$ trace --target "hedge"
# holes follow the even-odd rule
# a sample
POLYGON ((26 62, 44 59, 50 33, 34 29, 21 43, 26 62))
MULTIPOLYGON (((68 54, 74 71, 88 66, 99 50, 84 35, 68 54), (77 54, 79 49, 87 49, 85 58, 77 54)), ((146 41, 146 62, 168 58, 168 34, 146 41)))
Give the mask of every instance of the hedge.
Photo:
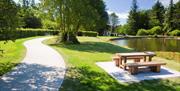
POLYGON ((37 36, 51 35, 55 35, 59 34, 59 31, 55 31, 42 29, 18 29, 14 31, 0 31, 0 40, 5 40, 14 39, 23 38, 37 36))
POLYGON ((96 37, 98 36, 98 33, 93 31, 79 31, 78 34, 78 36, 83 36, 96 37))
POLYGON ((156 26, 148 30, 144 29, 139 29, 137 33, 137 35, 159 35, 163 33, 162 28, 160 26, 156 26))
POLYGON ((140 29, 139 29, 137 33, 137 35, 148 35, 149 34, 148 31, 150 30, 140 29))
POLYGON ((169 33, 169 35, 174 36, 180 36, 180 30, 177 29, 169 33))
POLYGON ((152 35, 158 35, 163 33, 162 28, 160 26, 157 26, 153 27, 153 28, 149 30, 149 33, 152 35))

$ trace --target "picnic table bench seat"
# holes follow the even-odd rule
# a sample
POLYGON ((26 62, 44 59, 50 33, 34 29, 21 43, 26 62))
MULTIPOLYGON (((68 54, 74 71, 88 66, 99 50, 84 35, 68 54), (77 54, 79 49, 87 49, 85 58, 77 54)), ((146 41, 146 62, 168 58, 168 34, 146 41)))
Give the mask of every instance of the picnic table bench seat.
POLYGON ((166 65, 166 63, 162 62, 140 62, 136 63, 126 63, 125 66, 130 68, 129 69, 130 74, 137 74, 139 69, 138 68, 138 67, 147 66, 149 67, 152 72, 160 72, 161 65, 166 65))

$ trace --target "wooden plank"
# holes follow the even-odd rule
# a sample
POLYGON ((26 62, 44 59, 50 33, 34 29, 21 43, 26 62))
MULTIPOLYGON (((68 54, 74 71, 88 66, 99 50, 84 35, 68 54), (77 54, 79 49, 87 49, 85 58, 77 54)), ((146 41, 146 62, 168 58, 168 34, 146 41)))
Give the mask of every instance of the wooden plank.
POLYGON ((116 53, 116 55, 129 57, 138 56, 153 56, 157 55, 153 52, 133 52, 129 53, 116 53))
POLYGON ((160 72, 160 66, 151 66, 150 68, 152 72, 160 72))
POLYGON ((129 66, 139 66, 137 67, 142 66, 155 66, 162 65, 166 65, 166 63, 160 62, 140 62, 136 63, 127 63, 124 65, 129 66))
POLYGON ((115 61, 115 65, 118 66, 119 66, 119 64, 120 58, 115 56, 115 57, 112 58, 113 61, 115 61))
POLYGON ((133 75, 138 73, 138 67, 129 67, 129 73, 133 75))

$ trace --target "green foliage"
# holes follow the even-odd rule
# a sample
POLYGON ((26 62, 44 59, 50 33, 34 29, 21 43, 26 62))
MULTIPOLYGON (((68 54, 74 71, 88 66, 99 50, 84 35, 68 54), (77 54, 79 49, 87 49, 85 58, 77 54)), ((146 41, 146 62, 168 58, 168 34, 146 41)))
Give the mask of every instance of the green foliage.
POLYGON ((20 9, 19 14, 21 18, 21 27, 26 28, 42 28, 42 20, 40 20, 44 18, 41 17, 40 6, 38 4, 36 5, 34 0, 20 0, 19 2, 21 6, 20 9))
POLYGON ((84 36, 93 37, 97 37, 98 35, 98 33, 93 31, 79 31, 78 34, 78 36, 84 36))
POLYGON ((77 33, 81 26, 82 27, 86 30, 89 31, 99 30, 105 27, 107 23, 108 20, 107 13, 105 10, 105 5, 103 1, 101 0, 44 0, 43 2, 45 10, 49 12, 51 15, 55 17, 56 21, 60 28, 62 35, 60 39, 64 39, 60 41, 68 41, 76 43, 78 41, 76 40, 70 40, 75 38, 69 38, 72 36, 76 36, 77 33), (96 2, 96 4, 93 3, 96 2))
POLYGON ((180 31, 180 0, 175 4, 174 9, 175 9, 174 12, 173 19, 172 22, 173 20, 173 25, 175 29, 179 29, 180 31))
POLYGON ((144 29, 139 29, 137 35, 159 35, 163 33, 163 31, 161 27, 160 26, 156 26, 148 30, 144 29))
POLYGON ((137 35, 148 35, 149 33, 149 31, 144 29, 139 29, 137 33, 137 35))
POLYGON ((168 33, 172 36, 180 36, 180 30, 177 30, 177 29, 168 33))
MULTIPOLYGON (((101 41, 100 39, 88 37, 80 37, 79 39, 81 43, 81 44, 76 45, 72 45, 54 44, 53 40, 48 40, 48 43, 60 53, 64 55, 64 58, 67 64, 67 72, 64 80, 62 85, 61 86, 60 91, 111 91, 155 91, 153 90, 160 91, 164 91, 168 90, 173 91, 178 91, 179 89, 179 84, 180 80, 179 78, 160 80, 142 81, 138 83, 130 83, 126 84, 122 83, 119 83, 100 68, 96 65, 96 62, 105 61, 109 61, 114 53, 121 52, 130 52, 131 50, 126 49, 119 46, 113 45, 106 42, 101 41)), ((172 62, 173 61, 168 61, 168 64, 172 62)), ((177 66, 178 70, 179 66, 177 66)))
POLYGON ((44 19, 42 23, 43 23, 43 28, 48 29, 57 29, 57 25, 58 26, 56 22, 46 19, 44 19))
POLYGON ((128 22, 127 20, 129 27, 129 32, 130 30, 129 34, 134 35, 137 33, 138 29, 138 12, 137 14, 138 10, 137 12, 138 7, 137 4, 137 0, 133 0, 133 4, 130 12, 128 18, 128 22))
POLYGON ((138 16, 138 19, 137 24, 136 24, 138 29, 149 29, 150 25, 149 23, 150 19, 150 17, 148 15, 149 11, 147 10, 148 11, 145 10, 141 10, 143 11, 139 11, 137 12, 138 16))
POLYGON ((174 29, 173 25, 173 21, 171 20, 173 20, 174 8, 173 0, 170 0, 170 3, 165 15, 166 17, 165 16, 164 29, 162 30, 166 31, 166 33, 170 32, 174 29))
POLYGON ((113 13, 109 15, 109 23, 111 26, 111 31, 112 33, 115 32, 115 29, 117 25, 119 22, 118 16, 114 13, 113 13))
POLYGON ((158 35, 163 33, 163 31, 161 27, 160 26, 156 26, 154 27, 151 29, 150 29, 149 33, 152 35, 158 35))
MULTIPOLYGON (((157 1, 152 8, 152 9, 147 10, 143 10, 139 11, 136 9, 138 8, 136 2, 137 4, 136 0, 133 0, 133 5, 131 10, 129 14, 128 22, 127 23, 129 27, 129 29, 124 31, 127 31, 126 34, 136 34, 137 30, 141 29, 145 29, 148 30, 148 34, 152 35, 167 34, 173 30, 176 29, 180 29, 180 1, 179 1, 175 4, 173 4, 173 0, 170 0, 169 8, 168 6, 167 9, 165 9, 161 2, 158 0, 157 1), (162 27, 161 28, 161 29, 157 27, 158 26, 162 27), (153 28, 150 30, 148 29, 153 28)), ((140 31, 140 35, 141 33, 143 31, 140 31)), ((120 29, 122 30, 124 29, 120 29)), ((121 32, 123 31, 119 31, 121 32)))
POLYGON ((14 34, 13 36, 12 32, 17 29, 15 28, 18 27, 19 23, 19 19, 18 21, 19 18, 17 14, 18 14, 18 7, 13 0, 1 0, 0 3, 0 32, 4 32, 2 33, 4 34, 0 33, 1 38, 0 36, 0 40, 2 38, 6 40, 14 40, 14 36, 13 38, 14 34))
POLYGON ((150 27, 158 26, 162 26, 164 21, 164 17, 165 11, 164 7, 160 1, 158 0, 157 1, 153 7, 152 6, 152 11, 151 9, 149 13, 150 19, 150 27))
POLYGON ((23 27, 24 28, 41 28, 42 26, 41 19, 36 17, 37 16, 32 16, 34 15, 30 16, 25 16, 24 19, 24 23, 25 23, 23 27))
POLYGON ((33 39, 32 37, 30 38, 18 39, 14 42, 10 41, 5 44, 3 43, 6 41, 0 41, 0 46, 3 50, 4 48, 4 52, 1 56, 1 52, 0 55, 0 76, 1 76, 6 73, 12 70, 12 67, 13 69, 16 65, 17 67, 17 64, 21 62, 25 55, 26 49, 23 45, 24 42, 28 40, 33 39))
POLYGON ((131 30, 130 32, 129 29, 130 31, 129 26, 128 24, 124 24, 126 25, 119 26, 116 31, 118 32, 116 33, 123 34, 130 34, 131 30))
MULTIPOLYGON (((55 31, 42 29, 19 29, 15 31, 11 31, 11 34, 12 34, 11 37, 16 38, 24 38, 36 36, 52 35, 58 35, 59 33, 59 31, 55 31)), ((0 31, 0 37, 1 39, 0 40, 6 40, 7 39, 7 35, 5 38, 3 35, 10 32, 10 31, 0 31)))

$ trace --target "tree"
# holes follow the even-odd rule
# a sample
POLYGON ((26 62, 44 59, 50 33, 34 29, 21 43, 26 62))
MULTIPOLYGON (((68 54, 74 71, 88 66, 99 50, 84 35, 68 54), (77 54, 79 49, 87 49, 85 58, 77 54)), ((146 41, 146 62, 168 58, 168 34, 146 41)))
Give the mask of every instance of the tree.
POLYGON ((164 29, 163 30, 167 33, 171 32, 174 28, 173 25, 173 21, 174 7, 173 0, 170 0, 170 3, 168 8, 166 12, 166 15, 164 25, 164 29))
POLYGON ((45 7, 46 11, 51 12, 55 18, 57 23, 59 26, 59 30, 61 30, 61 33, 60 42, 77 43, 79 43, 76 37, 76 35, 78 31, 80 28, 84 28, 86 30, 92 30, 97 29, 99 23, 102 18, 103 15, 105 11, 104 5, 105 6, 102 0, 45 0, 43 3, 45 7), (103 8, 101 7, 98 6, 103 6, 103 8), (96 4, 93 3, 96 2, 96 4))
POLYGON ((35 6, 35 0, 19 0, 19 4, 20 2, 24 8, 25 7, 35 6))
POLYGON ((119 22, 118 16, 114 13, 111 13, 109 16, 109 23, 111 26, 111 31, 112 33, 115 32, 115 29, 119 22))
POLYGON ((175 4, 174 9, 173 22, 174 28, 180 30, 180 0, 175 4))
POLYGON ((1 38, 0 40, 14 40, 15 38, 13 31, 15 31, 19 24, 18 11, 18 7, 13 0, 1 0, 0 5, 0 38, 1 38))
POLYGON ((138 29, 138 13, 137 9, 138 11, 137 0, 133 0, 132 7, 131 6, 131 11, 129 12, 128 21, 127 22, 130 30, 128 31, 131 31, 130 34, 135 35, 137 33, 138 29))
POLYGON ((138 14, 138 22, 137 20, 138 25, 138 29, 149 29, 150 27, 150 18, 148 14, 149 12, 149 10, 144 10, 137 12, 138 14))
MULTIPOLYGON (((21 8, 19 9, 21 9, 19 13, 20 13, 21 17, 21 22, 22 22, 21 26, 24 28, 41 28, 42 26, 41 18, 36 15, 38 15, 37 12, 39 10, 39 6, 37 5, 35 5, 35 1, 33 0, 19 0, 20 5, 21 3, 21 8)), ((38 13, 40 13, 39 11, 38 13)))
POLYGON ((153 6, 151 11, 150 12, 150 19, 151 17, 150 22, 151 22, 150 25, 151 23, 151 28, 155 26, 161 26, 162 28, 164 20, 164 15, 165 11, 164 7, 160 1, 158 0, 157 1, 154 6, 153 6))

